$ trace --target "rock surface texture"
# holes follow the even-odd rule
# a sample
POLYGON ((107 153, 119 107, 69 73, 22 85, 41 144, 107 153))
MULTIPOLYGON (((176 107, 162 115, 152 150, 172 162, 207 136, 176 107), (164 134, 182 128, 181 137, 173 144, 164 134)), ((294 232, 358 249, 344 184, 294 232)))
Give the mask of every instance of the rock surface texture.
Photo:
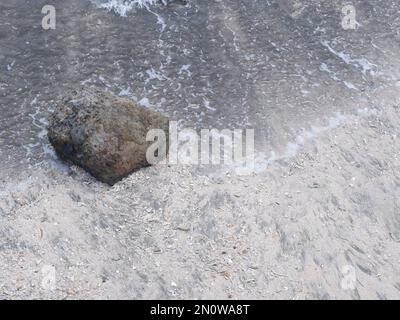
POLYGON ((146 159, 146 151, 150 143, 146 141, 146 135, 150 129, 162 129, 168 135, 169 120, 160 114, 144 108, 139 107, 131 101, 94 88, 81 88, 68 92, 56 108, 49 120, 48 135, 50 141, 60 158, 83 168, 99 180, 108 184, 112 185, 134 171, 149 165, 146 159))

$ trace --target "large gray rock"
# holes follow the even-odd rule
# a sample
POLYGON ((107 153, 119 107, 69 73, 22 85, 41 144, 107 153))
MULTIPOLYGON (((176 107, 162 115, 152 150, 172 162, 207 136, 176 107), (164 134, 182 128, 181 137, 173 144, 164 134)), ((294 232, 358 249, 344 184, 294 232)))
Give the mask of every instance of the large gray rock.
POLYGON ((167 118, 153 111, 139 107, 131 101, 94 88, 82 88, 68 92, 57 106, 49 120, 48 135, 50 141, 60 158, 82 167, 99 180, 108 184, 112 185, 134 171, 148 165, 146 158, 146 151, 151 142, 146 142, 147 132, 152 129, 163 129, 167 136, 169 123, 167 118))

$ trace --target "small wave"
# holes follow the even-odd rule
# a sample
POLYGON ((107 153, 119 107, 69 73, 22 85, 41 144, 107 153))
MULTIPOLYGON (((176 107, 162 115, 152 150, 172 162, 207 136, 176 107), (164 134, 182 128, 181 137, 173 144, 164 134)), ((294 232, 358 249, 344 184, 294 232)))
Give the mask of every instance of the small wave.
POLYGON ((149 8, 149 6, 154 5, 156 4, 158 0, 92 0, 95 4, 101 8, 107 9, 108 11, 112 11, 121 16, 126 17, 129 12, 130 11, 135 8, 149 8))

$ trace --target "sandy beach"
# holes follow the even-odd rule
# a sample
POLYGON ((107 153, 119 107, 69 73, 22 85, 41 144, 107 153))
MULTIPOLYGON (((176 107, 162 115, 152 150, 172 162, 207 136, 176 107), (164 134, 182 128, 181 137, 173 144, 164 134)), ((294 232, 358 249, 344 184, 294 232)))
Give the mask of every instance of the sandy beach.
POLYGON ((341 3, 334 1, 297 1, 301 6, 279 1, 190 1, 189 6, 152 4, 148 7, 122 7, 109 1, 81 1, 55 2, 58 14, 57 30, 43 32, 40 25, 42 1, 35 2, 34 10, 24 7, 24 1, 4 0, 0 6, 5 15, 1 18, 0 39, 4 44, 0 49, 0 152, 0 299, 398 299, 400 295, 400 107, 399 4, 389 1, 354 1, 359 25, 356 30, 344 30, 340 25, 341 3), (99 87, 169 116, 182 127, 205 128, 256 129, 255 172, 240 176, 233 166, 208 166, 158 165, 138 171, 111 187, 97 181, 83 170, 59 161, 47 139, 47 119, 60 93, 73 83, 99 87))

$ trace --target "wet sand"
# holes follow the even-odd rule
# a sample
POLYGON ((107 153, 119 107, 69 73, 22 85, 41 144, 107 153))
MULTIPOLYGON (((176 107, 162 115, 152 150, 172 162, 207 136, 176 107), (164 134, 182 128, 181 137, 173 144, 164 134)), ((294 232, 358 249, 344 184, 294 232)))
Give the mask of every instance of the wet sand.
POLYGON ((398 133, 399 77, 398 4, 390 1, 356 1, 358 30, 343 30, 340 25, 341 2, 311 1, 295 12, 289 2, 267 1, 191 1, 190 6, 156 6, 130 11, 125 18, 100 8, 88 1, 57 2, 57 30, 45 32, 41 28, 41 9, 45 1, 4 0, 0 5, 3 15, 0 30, 0 109, 0 180, 0 298, 167 298, 184 298, 391 299, 399 297, 398 275, 400 230, 398 204, 399 154, 398 133), (104 88, 167 115, 184 127, 255 129, 258 172, 248 176, 237 176, 232 168, 153 167, 134 174, 111 188, 97 182, 78 168, 65 166, 55 158, 46 138, 46 118, 61 91, 78 83, 104 88), (54 271, 54 283, 46 284, 49 269, 54 271))

